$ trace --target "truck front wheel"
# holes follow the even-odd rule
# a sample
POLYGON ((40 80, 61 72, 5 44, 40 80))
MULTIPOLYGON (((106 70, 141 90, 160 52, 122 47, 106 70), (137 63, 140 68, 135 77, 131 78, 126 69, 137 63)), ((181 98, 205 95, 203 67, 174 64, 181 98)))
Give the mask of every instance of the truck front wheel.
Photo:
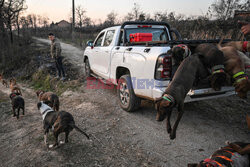
POLYGON ((120 107, 124 110, 130 112, 132 112, 139 108, 141 103, 141 99, 135 95, 132 84, 130 75, 124 75, 122 76, 121 76, 118 82, 117 95, 118 95, 120 107))
POLYGON ((87 58, 85 61, 85 77, 90 77, 91 75, 91 70, 90 66, 89 61, 87 58))

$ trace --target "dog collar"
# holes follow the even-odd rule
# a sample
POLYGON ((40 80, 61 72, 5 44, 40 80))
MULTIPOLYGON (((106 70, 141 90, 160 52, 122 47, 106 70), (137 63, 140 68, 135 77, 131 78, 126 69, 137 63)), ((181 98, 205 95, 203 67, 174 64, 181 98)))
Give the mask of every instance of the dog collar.
POLYGON ((184 49, 185 53, 183 56, 183 60, 184 59, 192 54, 191 53, 191 52, 187 45, 181 44, 177 45, 173 47, 179 47, 183 49, 184 49))
POLYGON ((244 41, 242 46, 242 50, 243 52, 247 52, 247 47, 248 41, 244 41))
POLYGON ((223 73, 224 71, 225 66, 223 65, 216 65, 212 67, 212 75, 216 73, 223 73))
POLYGON ((235 83, 238 83, 242 81, 243 80, 247 80, 249 78, 246 76, 244 77, 243 77, 239 79, 236 80, 235 83))
POLYGON ((235 84, 241 82, 243 80, 247 80, 248 78, 248 76, 244 73, 246 72, 241 71, 233 75, 233 79, 235 79, 235 84))
POLYGON ((53 112, 54 110, 49 106, 43 103, 42 104, 40 108, 40 111, 42 115, 43 120, 44 120, 46 116, 49 112, 53 112))
POLYGON ((48 108, 42 112, 42 115, 46 114, 48 111, 54 111, 52 109, 48 108))
POLYGON ((242 71, 239 72, 233 75, 233 77, 234 79, 241 75, 242 75, 246 74, 242 71))
POLYGON ((175 104, 175 100, 174 97, 168 94, 164 94, 162 98, 165 100, 166 100, 172 103, 173 106, 175 104))
POLYGON ((16 96, 17 96, 14 92, 11 96, 12 98, 16 96))

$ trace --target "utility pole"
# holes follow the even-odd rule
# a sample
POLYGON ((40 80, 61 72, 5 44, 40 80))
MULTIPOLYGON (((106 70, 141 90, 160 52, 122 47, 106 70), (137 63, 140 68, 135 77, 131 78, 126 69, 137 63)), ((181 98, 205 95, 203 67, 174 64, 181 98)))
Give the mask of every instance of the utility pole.
POLYGON ((75 2, 76 1, 72 0, 72 29, 74 29, 75 25, 75 2))
POLYGON ((75 22, 75 0, 72 0, 72 41, 73 43, 74 36, 75 22))

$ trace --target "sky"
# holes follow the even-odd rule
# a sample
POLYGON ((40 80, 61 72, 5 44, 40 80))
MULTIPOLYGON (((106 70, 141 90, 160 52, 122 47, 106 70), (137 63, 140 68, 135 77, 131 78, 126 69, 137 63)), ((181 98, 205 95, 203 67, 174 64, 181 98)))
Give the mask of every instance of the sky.
MULTIPOLYGON (((124 17, 127 13, 131 11, 134 3, 139 4, 141 10, 148 14, 148 13, 152 15, 156 12, 160 11, 161 12, 166 12, 164 11, 170 12, 174 11, 177 14, 182 14, 190 16, 204 15, 207 11, 209 6, 217 0, 75 0, 75 6, 81 5, 86 11, 86 15, 96 22, 101 19, 103 22, 106 18, 107 14, 113 11, 118 14, 118 18, 124 17)), ((28 8, 25 13, 25 15, 30 14, 30 13, 39 15, 46 16, 52 21, 57 22, 63 20, 63 19, 69 21, 71 14, 72 4, 72 0, 26 0, 26 5, 27 3, 28 8)))

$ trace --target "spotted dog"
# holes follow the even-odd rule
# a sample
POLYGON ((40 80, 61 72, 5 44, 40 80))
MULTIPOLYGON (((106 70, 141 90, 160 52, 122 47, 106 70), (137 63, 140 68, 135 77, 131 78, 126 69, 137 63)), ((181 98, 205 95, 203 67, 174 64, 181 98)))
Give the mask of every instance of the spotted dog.
POLYGON ((48 104, 51 102, 49 101, 45 101, 47 102, 41 102, 37 103, 38 110, 39 110, 42 115, 44 132, 44 141, 46 146, 47 144, 47 139, 50 128, 51 129, 55 138, 55 141, 53 145, 49 145, 49 149, 50 148, 57 146, 58 146, 58 138, 59 134, 64 132, 65 134, 65 143, 68 143, 68 137, 70 132, 74 129, 83 134, 89 139, 89 136, 79 128, 75 125, 75 122, 73 117, 70 113, 63 111, 57 112, 52 109, 48 104))
POLYGON ((179 123, 184 112, 184 100, 186 96, 186 95, 192 87, 195 80, 200 77, 201 78, 206 78, 207 76, 207 70, 204 66, 199 57, 201 55, 197 54, 193 54, 182 61, 175 74, 173 79, 170 83, 168 87, 166 89, 162 97, 155 99, 156 109, 157 107, 157 113, 156 120, 159 121, 163 121, 167 116, 167 122, 166 120, 167 127, 167 131, 170 135, 170 139, 175 139, 176 137, 176 131, 179 123), (174 107, 178 107, 178 115, 172 130, 172 128, 170 123, 170 119, 172 111, 174 107))

